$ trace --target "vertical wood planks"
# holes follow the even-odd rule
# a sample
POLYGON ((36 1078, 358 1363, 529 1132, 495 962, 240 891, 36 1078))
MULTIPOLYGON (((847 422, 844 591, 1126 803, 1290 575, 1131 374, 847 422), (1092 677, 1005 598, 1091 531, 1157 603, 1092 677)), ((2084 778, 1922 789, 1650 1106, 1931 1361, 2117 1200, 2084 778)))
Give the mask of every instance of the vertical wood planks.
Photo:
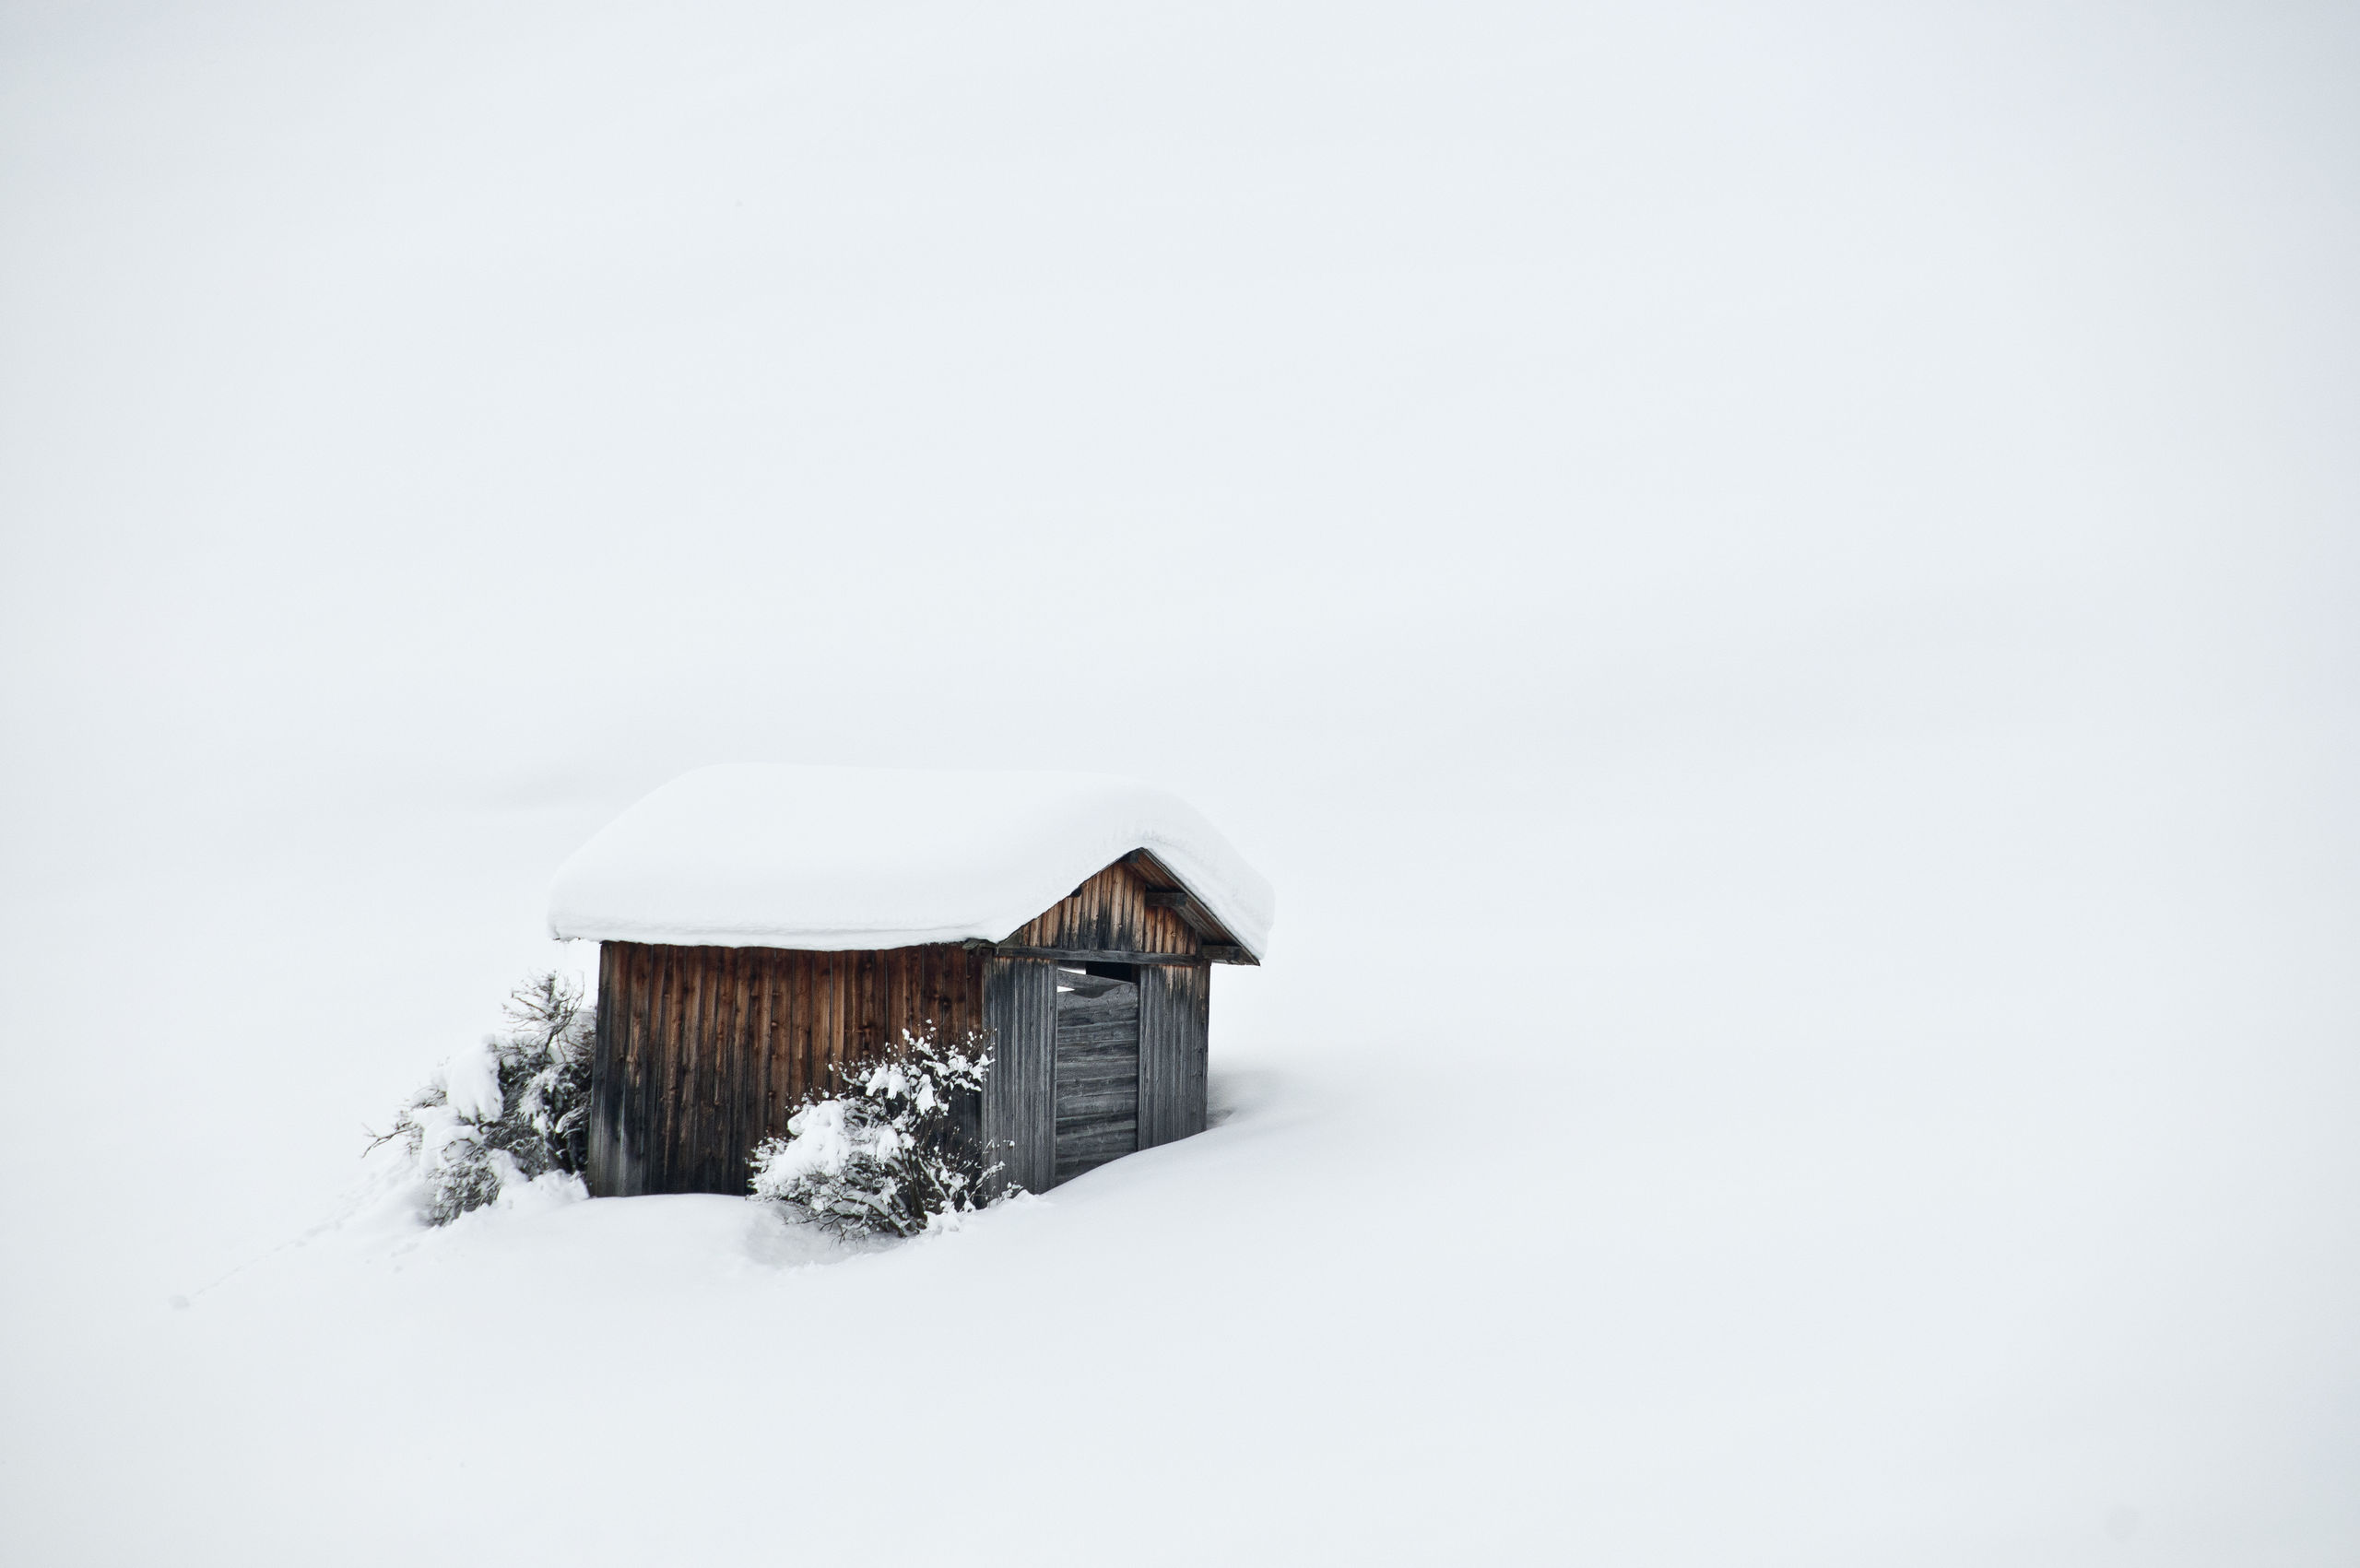
POLYGON ((617 943, 600 944, 598 1002, 595 1023, 590 1124, 588 1129, 588 1182, 593 1191, 625 1189, 628 1158, 620 1114, 623 1103, 628 1018, 620 1003, 630 991, 619 973, 625 960, 617 943))
POLYGON ((743 1193, 752 1150, 766 1138, 778 1136, 808 1091, 833 1085, 832 1066, 874 1055, 932 1020, 949 1039, 958 1040, 983 1022, 984 959, 952 944, 857 953, 606 943, 601 946, 597 1029, 594 1046, 589 1183, 597 1197, 696 1191, 743 1193))
POLYGON ((1055 1180, 1055 1053, 1056 997, 1054 964, 1043 960, 994 957, 984 967, 983 1011, 997 1060, 985 1084, 982 1112, 983 1136, 995 1146, 993 1154, 1006 1165, 1002 1179, 1033 1192, 1046 1191, 1055 1180))
POLYGON ((1206 1125, 1210 983, 1209 966, 1140 966, 1139 1146, 1146 1149, 1203 1131, 1206 1125))
POLYGON ((623 970, 631 987, 627 1021, 628 1072, 620 1091, 630 1096, 618 1112, 621 1129, 620 1158, 629 1185, 624 1189, 635 1195, 647 1191, 647 1163, 650 1157, 654 1097, 653 1037, 656 952, 645 947, 623 946, 623 970))
POLYGON ((1198 952, 1202 939, 1176 912, 1147 906, 1145 879, 1127 865, 1118 862, 1093 875, 1067 898, 1007 938, 1015 945, 1088 950, 1174 953, 1198 952))
MULTIPOLYGON (((985 1033, 997 1060, 980 1110, 984 1136, 1013 1146, 997 1151, 1011 1178, 1034 1192, 1056 1181, 1056 995, 1054 961, 972 952, 955 943, 852 953, 610 943, 601 945, 599 1009, 593 1066, 589 1183, 595 1195, 745 1190, 752 1149, 777 1135, 807 1093, 834 1085, 837 1067, 877 1053, 931 1021, 948 1041, 985 1033)), ((1203 963, 1139 966, 1138 1143, 1143 1148, 1191 1135, 1205 1126, 1210 973, 1203 963)), ((1198 955, 1204 938, 1173 909, 1148 903, 1150 880, 1127 861, 1109 866, 1008 939, 1020 945, 1101 951, 1198 955)))

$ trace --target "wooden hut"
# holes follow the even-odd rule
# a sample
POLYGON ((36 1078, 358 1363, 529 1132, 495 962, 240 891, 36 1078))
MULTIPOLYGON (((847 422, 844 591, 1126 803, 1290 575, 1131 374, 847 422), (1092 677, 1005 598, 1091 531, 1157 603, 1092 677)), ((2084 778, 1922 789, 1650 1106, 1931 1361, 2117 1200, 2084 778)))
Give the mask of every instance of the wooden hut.
POLYGON ((552 934, 600 942, 589 1182, 594 1196, 746 1191, 750 1155, 836 1067, 929 1027, 950 1038, 985 1037, 996 1058, 975 1118, 1015 1183, 1042 1191, 1124 1154, 1204 1129, 1211 965, 1258 963, 1271 921, 1271 890, 1198 815, 1167 793, 1103 775, 742 766, 690 772, 635 804, 567 861, 551 890, 552 934))

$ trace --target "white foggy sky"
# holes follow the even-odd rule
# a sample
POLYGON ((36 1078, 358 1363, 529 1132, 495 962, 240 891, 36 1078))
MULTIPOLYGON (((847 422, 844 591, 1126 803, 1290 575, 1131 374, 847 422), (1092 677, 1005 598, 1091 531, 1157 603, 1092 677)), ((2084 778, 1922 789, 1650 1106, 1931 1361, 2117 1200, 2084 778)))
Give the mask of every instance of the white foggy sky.
POLYGON ((18 12, 9 55, 10 698, 118 764, 152 748, 464 795, 501 770, 660 773, 738 715, 765 752, 1023 761, 1031 745, 941 701, 915 734, 879 717, 880 696, 954 668, 1039 675, 1079 703, 1163 686, 1211 760, 1320 712, 1318 752, 1406 721, 1478 768, 1583 739, 1557 715, 1662 677, 1729 691, 1800 663, 1785 702, 1811 711, 1893 661, 1941 666, 1945 643, 2006 643, 2032 665, 2090 670, 2128 640, 2140 674, 2280 686, 2340 649, 2265 630, 2330 619, 2352 406, 2350 30, 2243 11, 1878 15, 1257 9, 1088 19, 1056 6, 862 21, 824 12, 222 9, 18 12), (785 735, 744 706, 785 685, 820 714, 785 735))

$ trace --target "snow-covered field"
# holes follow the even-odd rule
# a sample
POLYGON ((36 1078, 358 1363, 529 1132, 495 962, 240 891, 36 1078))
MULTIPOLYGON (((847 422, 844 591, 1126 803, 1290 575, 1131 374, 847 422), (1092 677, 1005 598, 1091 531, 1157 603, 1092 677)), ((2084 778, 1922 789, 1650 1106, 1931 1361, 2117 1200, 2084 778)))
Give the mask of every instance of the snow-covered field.
POLYGON ((2249 7, 1668 8, 1226 6, 1125 15, 1060 3, 999 7, 18 7, 0 17, 0 1559, 13 1564, 835 1562, 2347 1565, 2360 1550, 2360 825, 2355 825, 2355 32, 2347 18, 2249 7), (1280 894, 1267 965, 1217 977, 1212 1129, 915 1244, 833 1249, 730 1198, 525 1202, 426 1233, 356 1197, 363 1139, 531 967, 587 958, 542 935, 549 876, 603 820, 666 777, 718 760, 1106 768, 1165 783, 1222 829, 1280 894))

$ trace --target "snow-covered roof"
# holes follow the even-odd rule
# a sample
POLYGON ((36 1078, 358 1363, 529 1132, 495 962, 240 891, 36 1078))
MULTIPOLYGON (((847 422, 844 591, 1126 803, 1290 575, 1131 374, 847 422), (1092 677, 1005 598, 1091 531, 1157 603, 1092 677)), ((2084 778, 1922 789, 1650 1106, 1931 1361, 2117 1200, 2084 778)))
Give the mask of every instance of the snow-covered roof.
POLYGON ((950 771, 730 764, 699 769, 668 783, 629 808, 561 865, 550 889, 549 925, 555 937, 684 945, 759 946, 838 950, 888 948, 974 938, 1000 941, 1067 896, 1080 882, 1134 850, 1148 850, 1251 955, 1262 956, 1274 914, 1274 890, 1198 813, 1170 793, 1119 776, 1074 772, 950 771))

